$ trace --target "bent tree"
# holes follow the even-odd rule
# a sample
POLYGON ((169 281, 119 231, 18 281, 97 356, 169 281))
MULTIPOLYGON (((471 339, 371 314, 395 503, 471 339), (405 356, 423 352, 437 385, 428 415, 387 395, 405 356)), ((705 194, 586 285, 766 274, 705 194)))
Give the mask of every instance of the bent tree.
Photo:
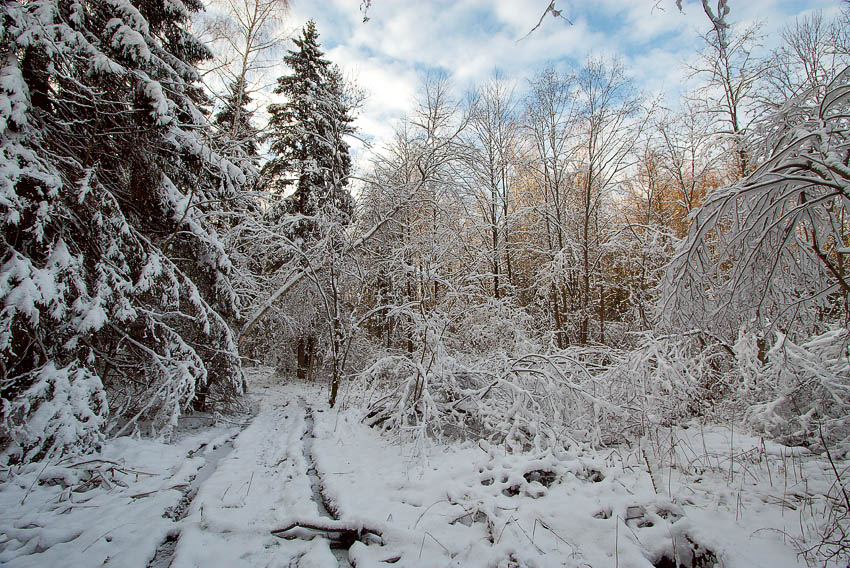
POLYGON ((831 323, 850 320, 850 276, 847 271, 850 236, 850 128, 850 68, 845 68, 823 89, 809 91, 789 100, 763 124, 765 160, 751 175, 735 184, 712 194, 694 217, 687 236, 678 250, 666 278, 663 309, 667 322, 710 330, 727 339, 733 339, 742 326, 759 334, 774 330, 788 334, 795 330, 820 333, 831 323))

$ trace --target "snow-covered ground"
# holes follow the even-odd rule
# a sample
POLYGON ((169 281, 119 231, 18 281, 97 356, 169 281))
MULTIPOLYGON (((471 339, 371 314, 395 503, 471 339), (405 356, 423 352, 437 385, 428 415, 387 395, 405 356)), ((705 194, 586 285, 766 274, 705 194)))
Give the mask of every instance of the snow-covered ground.
MULTIPOLYGON (((0 563, 4 566, 167 566, 180 567, 293 566, 549 566, 634 567, 669 566, 779 567, 807 565, 799 550, 818 544, 828 495, 836 496, 836 476, 828 460, 715 426, 656 431, 634 447, 597 450, 575 447, 556 454, 549 452, 514 455, 482 442, 447 445, 385 437, 361 424, 357 410, 329 410, 317 386, 283 381, 266 370, 252 373, 249 389, 257 412, 246 427, 232 422, 186 431, 172 444, 128 438, 113 440, 98 455, 0 472, 0 563)), ((847 461, 834 463, 842 478, 847 478, 847 461)), ((830 565, 845 566, 848 558, 835 557, 830 565)))

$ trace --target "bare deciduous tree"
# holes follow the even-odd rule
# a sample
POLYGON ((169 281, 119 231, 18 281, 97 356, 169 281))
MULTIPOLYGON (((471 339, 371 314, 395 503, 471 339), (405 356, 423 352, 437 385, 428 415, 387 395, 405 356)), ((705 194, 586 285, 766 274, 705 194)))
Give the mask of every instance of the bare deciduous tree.
POLYGON ((289 6, 289 0, 215 0, 208 9, 211 15, 200 22, 203 32, 216 47, 216 64, 213 69, 236 96, 233 106, 235 110, 230 127, 231 137, 235 137, 240 124, 243 93, 250 95, 264 87, 264 73, 279 62, 274 56, 286 37, 282 27, 284 17, 289 6))
MULTIPOLYGON (((636 117, 640 109, 640 98, 626 75, 622 62, 590 58, 578 76, 578 96, 582 108, 579 114, 581 140, 577 149, 579 157, 580 223, 580 243, 582 264, 580 306, 583 312, 579 330, 579 342, 583 344, 588 341, 592 289, 592 282, 601 270, 604 259, 603 243, 604 222, 602 218, 604 203, 633 159, 632 150, 645 123, 636 117)), ((597 312, 599 324, 599 340, 604 342, 604 283, 598 281, 599 301, 597 312)))
POLYGON ((716 15, 704 0, 703 6, 713 26, 712 30, 703 36, 705 48, 698 62, 691 67, 693 74, 707 78, 704 85, 696 91, 694 101, 704 101, 703 111, 715 119, 720 126, 718 132, 726 137, 730 146, 730 174, 732 180, 739 179, 749 173, 753 166, 747 145, 747 137, 756 112, 755 87, 766 71, 765 63, 753 55, 753 51, 758 41, 759 26, 755 25, 739 32, 724 20, 729 8, 724 4, 716 15))
POLYGON ((767 90, 762 104, 769 107, 776 108, 784 102, 803 93, 807 93, 811 96, 817 96, 848 62, 848 54, 841 51, 839 38, 841 34, 839 21, 827 21, 819 11, 809 15, 802 16, 781 30, 782 43, 774 52, 766 71, 766 77, 771 89, 767 90))
POLYGON ((509 247, 510 220, 513 199, 512 188, 516 174, 519 123, 516 114, 516 101, 513 94, 513 86, 500 73, 496 73, 479 88, 471 109, 468 166, 471 173, 470 192, 482 221, 482 239, 492 273, 493 295, 498 300, 512 284, 511 251, 509 247))
POLYGON ((573 182, 572 173, 575 169, 573 149, 575 144, 578 107, 575 97, 575 77, 562 74, 554 69, 546 69, 532 81, 530 94, 526 103, 526 132, 533 148, 526 175, 529 188, 535 195, 531 224, 542 228, 544 233, 534 240, 532 252, 540 254, 549 268, 539 289, 548 291, 545 301, 552 318, 555 343, 560 349, 570 344, 565 322, 572 298, 577 294, 578 282, 575 271, 565 272, 557 267, 563 267, 565 255, 570 256, 568 264, 578 262, 570 243, 570 236, 568 228, 570 191, 573 182))

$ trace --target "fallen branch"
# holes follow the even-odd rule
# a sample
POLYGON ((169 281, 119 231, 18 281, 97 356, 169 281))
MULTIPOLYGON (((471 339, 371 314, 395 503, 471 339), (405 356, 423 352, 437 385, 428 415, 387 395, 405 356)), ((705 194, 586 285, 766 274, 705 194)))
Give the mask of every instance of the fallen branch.
POLYGON ((154 490, 136 494, 130 496, 131 499, 137 499, 146 497, 161 491, 176 490, 183 491, 189 487, 189 483, 183 483, 181 484, 177 484, 166 488, 162 488, 154 490))
POLYGON ((296 521, 284 527, 270 531, 275 537, 288 539, 299 538, 305 538, 305 535, 298 534, 299 530, 307 531, 309 537, 320 534, 331 540, 331 548, 343 548, 347 549, 356 541, 363 542, 364 538, 370 535, 383 543, 381 529, 364 527, 360 525, 329 519, 320 519, 312 521, 296 521))

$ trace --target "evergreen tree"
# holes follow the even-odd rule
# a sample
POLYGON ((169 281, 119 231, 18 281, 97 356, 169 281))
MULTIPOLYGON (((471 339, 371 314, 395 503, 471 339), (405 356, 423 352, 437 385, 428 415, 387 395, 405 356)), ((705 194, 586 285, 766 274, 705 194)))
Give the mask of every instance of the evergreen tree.
MULTIPOLYGON (((349 148, 343 137, 352 132, 350 110, 347 105, 341 72, 325 58, 320 48, 315 24, 311 19, 302 31, 301 37, 294 40, 298 49, 289 51, 284 61, 292 70, 292 74, 279 77, 275 93, 286 95, 287 103, 269 105, 271 150, 275 156, 266 165, 263 172, 273 192, 284 192, 294 185, 294 191, 284 204, 284 214, 298 214, 311 217, 321 214, 343 224, 350 222, 353 206, 351 196, 346 188, 351 167, 349 148)), ((312 233, 316 220, 305 219, 296 230, 300 233, 312 233)))
MULTIPOLYGON (((341 72, 326 59, 320 48, 315 24, 311 19, 294 42, 297 49, 289 51, 284 60, 293 73, 279 77, 275 93, 286 96, 286 103, 269 105, 270 119, 268 136, 273 157, 265 166, 261 177, 270 196, 287 196, 268 208, 265 220, 272 232, 282 238, 264 254, 264 270, 274 276, 282 267, 296 265, 299 270, 310 271, 314 262, 327 262, 338 269, 344 227, 350 223, 353 212, 353 201, 347 188, 351 167, 349 148, 343 137, 353 132, 349 101, 341 72)), ((338 355, 340 351, 341 334, 334 275, 330 286, 311 271, 315 292, 324 300, 300 312, 300 329, 296 339, 298 376, 310 376, 322 326, 329 333, 333 364, 332 403, 339 383, 338 355)), ((329 275, 337 274, 339 270, 328 270, 329 275)))
POLYGON ((224 402, 241 390, 241 370, 228 320, 236 321, 239 305, 231 283, 233 267, 217 234, 207 221, 212 205, 232 196, 245 175, 205 143, 205 119, 198 106, 206 103, 194 65, 211 53, 184 28, 193 12, 203 7, 200 0, 144 0, 105 2, 34 0, 4 4, 0 39, 0 307, 0 444, 21 460, 98 444, 107 431, 120 435, 143 419, 156 432, 173 426, 182 409, 209 396, 224 402))
POLYGON ((246 91, 244 83, 232 82, 228 87, 228 92, 224 100, 224 105, 215 115, 213 120, 219 145, 223 154, 237 162, 247 161, 252 164, 256 164, 259 132, 252 124, 253 112, 248 108, 252 100, 250 96, 246 91))

